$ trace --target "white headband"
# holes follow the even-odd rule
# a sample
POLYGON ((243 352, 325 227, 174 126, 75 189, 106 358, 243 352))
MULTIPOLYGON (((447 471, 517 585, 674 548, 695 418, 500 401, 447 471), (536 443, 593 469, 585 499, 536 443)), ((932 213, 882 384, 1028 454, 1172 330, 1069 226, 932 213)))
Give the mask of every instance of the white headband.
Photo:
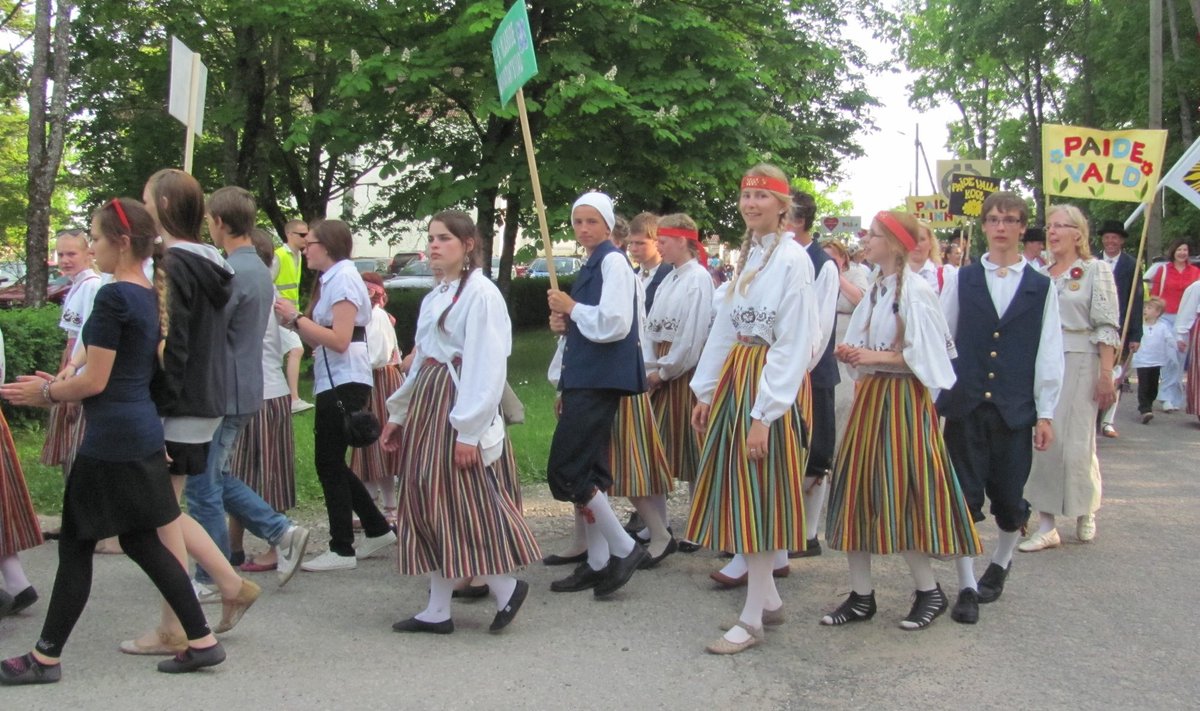
POLYGON ((611 232, 615 224, 615 216, 612 198, 602 192, 592 191, 584 194, 577 199, 572 207, 572 216, 577 208, 581 206, 588 206, 592 207, 598 211, 606 223, 611 232))

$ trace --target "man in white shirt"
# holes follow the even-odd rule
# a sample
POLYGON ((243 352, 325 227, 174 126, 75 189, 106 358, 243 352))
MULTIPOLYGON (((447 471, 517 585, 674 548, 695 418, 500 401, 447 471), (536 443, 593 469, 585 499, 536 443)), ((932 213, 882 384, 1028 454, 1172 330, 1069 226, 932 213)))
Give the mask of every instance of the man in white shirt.
POLYGON ((1028 212, 1024 201, 1013 193, 997 192, 986 198, 982 211, 989 251, 978 262, 947 275, 940 301, 959 356, 953 361, 956 384, 937 398, 937 409, 946 420, 943 436, 967 505, 976 523, 984 519, 983 505, 986 494, 999 531, 997 547, 983 576, 976 581, 972 558, 964 557, 957 561, 960 591, 951 615, 956 622, 972 624, 978 620, 978 603, 990 603, 1000 598, 1021 531, 1031 512, 1022 494, 1032 465, 1032 449, 1046 450, 1054 438, 1052 420, 1060 391, 1064 368, 1062 336, 1057 297, 1048 277, 1037 272, 1020 253, 1017 240, 1025 229, 1028 212))

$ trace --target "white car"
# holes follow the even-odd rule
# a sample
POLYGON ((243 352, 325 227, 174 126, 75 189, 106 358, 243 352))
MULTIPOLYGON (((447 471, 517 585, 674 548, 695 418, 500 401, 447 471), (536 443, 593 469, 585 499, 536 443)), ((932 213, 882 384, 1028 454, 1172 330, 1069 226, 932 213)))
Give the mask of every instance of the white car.
MULTIPOLYGON (((556 276, 563 276, 572 275, 578 272, 582 266, 582 260, 572 257, 554 257, 554 267, 556 272, 556 276)), ((535 277, 548 278, 549 275, 545 258, 538 258, 532 262, 526 274, 527 277, 535 277)))
POLYGON ((413 261, 401 268, 396 275, 384 281, 385 289, 406 289, 411 290, 432 289, 435 282, 429 261, 413 261))

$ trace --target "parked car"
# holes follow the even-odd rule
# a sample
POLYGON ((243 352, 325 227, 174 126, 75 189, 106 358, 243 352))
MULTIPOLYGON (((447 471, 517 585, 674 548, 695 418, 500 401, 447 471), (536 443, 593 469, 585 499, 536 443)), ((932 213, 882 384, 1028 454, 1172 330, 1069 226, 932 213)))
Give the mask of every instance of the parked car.
MULTIPOLYGON (((54 267, 50 267, 47 291, 47 303, 62 304, 71 287, 71 279, 63 275, 54 267)), ((0 288, 0 308, 9 308, 23 306, 25 302, 25 286, 26 278, 23 276, 10 286, 0 288)))
POLYGON ((357 270, 360 274, 368 272, 381 272, 381 260, 374 258, 354 258, 353 261, 357 270))
MULTIPOLYGON (((563 276, 572 275, 578 272, 582 266, 582 262, 579 258, 571 257, 554 257, 554 267, 556 272, 556 276, 563 276)), ((546 259, 544 258, 537 258, 530 265, 527 274, 528 277, 540 277, 545 278, 549 276, 546 259)))
POLYGON ((395 275, 399 273, 402 268, 415 261, 422 261, 426 258, 423 252, 401 252, 394 255, 389 265, 388 274, 395 275))
POLYGON ((432 289, 434 285, 434 279, 431 267, 428 261, 412 261, 401 269, 397 275, 384 281, 384 286, 388 289, 432 289))

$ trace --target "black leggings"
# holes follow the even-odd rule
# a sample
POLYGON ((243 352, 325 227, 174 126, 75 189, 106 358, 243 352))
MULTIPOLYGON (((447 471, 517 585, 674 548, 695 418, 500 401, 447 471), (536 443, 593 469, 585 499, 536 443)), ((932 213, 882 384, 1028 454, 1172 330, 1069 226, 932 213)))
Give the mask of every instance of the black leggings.
POLYGON ((323 491, 330 527, 330 551, 342 556, 354 556, 354 534, 352 526, 352 514, 359 517, 367 537, 377 537, 388 534, 390 526, 361 481, 346 463, 346 453, 349 446, 344 429, 342 411, 336 406, 339 396, 348 413, 364 409, 371 394, 371 386, 358 383, 344 383, 335 389, 323 391, 315 397, 314 456, 317 475, 323 491))
MULTIPOLYGON (((41 636, 35 647, 39 653, 55 658, 60 657, 69 635, 82 613, 89 598, 93 572, 93 556, 97 541, 62 538, 59 543, 59 565, 41 636)), ((150 578, 181 622, 188 640, 197 640, 211 633, 186 571, 159 539, 157 531, 152 529, 121 534, 118 538, 123 550, 150 578)))

